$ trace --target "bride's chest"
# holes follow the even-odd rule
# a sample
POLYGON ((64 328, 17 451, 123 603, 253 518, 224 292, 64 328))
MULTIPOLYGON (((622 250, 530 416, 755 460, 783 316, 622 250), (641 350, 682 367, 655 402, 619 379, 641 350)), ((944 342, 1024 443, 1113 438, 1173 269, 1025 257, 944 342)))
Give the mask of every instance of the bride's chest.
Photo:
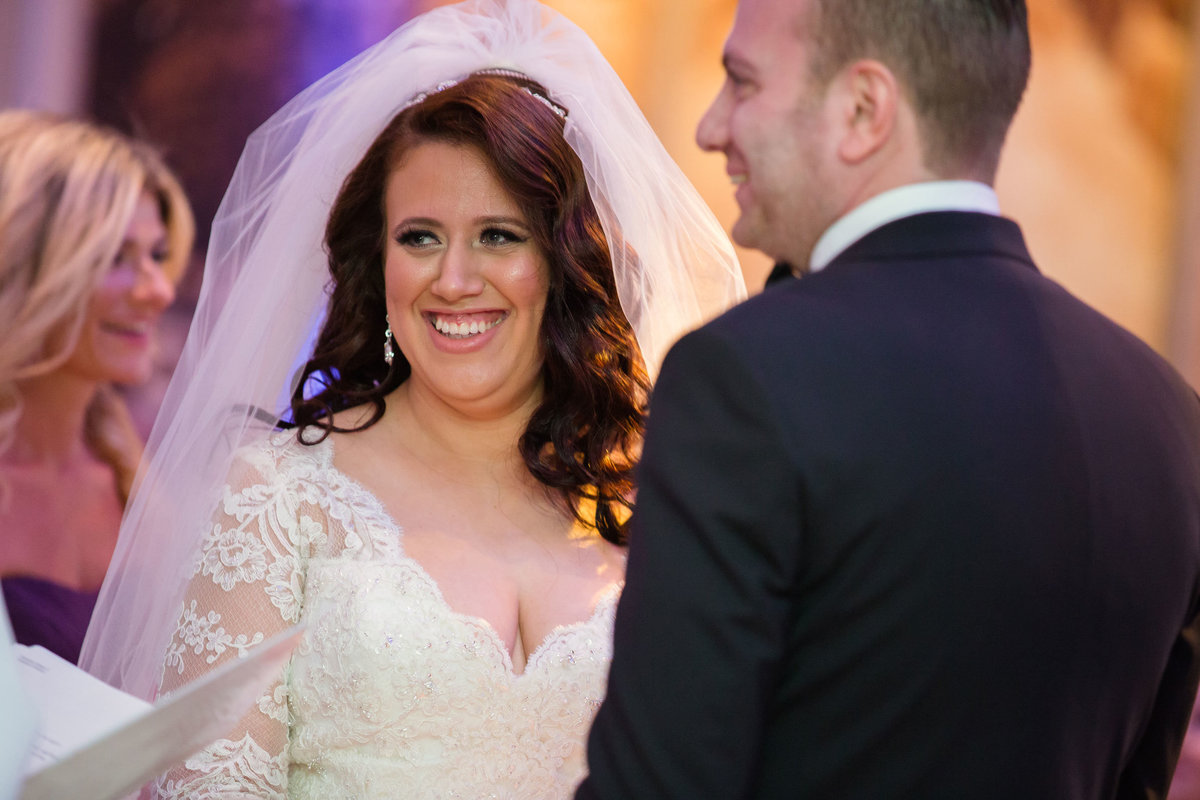
POLYGON ((589 717, 602 697, 611 649, 611 635, 617 588, 603 598, 590 618, 554 629, 529 656, 523 672, 515 673, 502 637, 483 619, 455 612, 446 603, 432 579, 414 562, 404 557, 380 563, 317 559, 308 564, 301 617, 307 624, 307 636, 293 660, 290 690, 292 710, 299 720, 338 719, 340 725, 363 726, 376 731, 380 725, 415 732, 428 723, 442 729, 457 711, 469 719, 488 718, 505 725, 546 717, 547 710, 560 708, 573 718, 589 717))

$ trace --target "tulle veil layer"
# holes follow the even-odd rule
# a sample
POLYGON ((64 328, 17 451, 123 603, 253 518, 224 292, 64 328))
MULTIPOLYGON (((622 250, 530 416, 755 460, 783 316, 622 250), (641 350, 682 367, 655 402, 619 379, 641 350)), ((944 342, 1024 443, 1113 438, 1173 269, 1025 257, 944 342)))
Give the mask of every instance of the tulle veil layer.
POLYGON ((329 275, 322 239, 326 219, 342 180, 393 116, 416 94, 484 68, 514 69, 544 84, 555 103, 567 109, 565 137, 580 158, 614 258, 620 298, 653 375, 670 345, 681 335, 746 296, 742 276, 730 243, 714 216, 666 152, 624 85, 586 34, 566 18, 532 0, 469 0, 423 14, 299 94, 251 135, 213 223, 199 303, 181 356, 150 437, 137 489, 126 512, 117 548, 83 647, 81 666, 109 683, 148 700, 156 694, 163 660, 200 545, 236 447, 257 427, 269 428, 284 411, 325 312, 329 275))

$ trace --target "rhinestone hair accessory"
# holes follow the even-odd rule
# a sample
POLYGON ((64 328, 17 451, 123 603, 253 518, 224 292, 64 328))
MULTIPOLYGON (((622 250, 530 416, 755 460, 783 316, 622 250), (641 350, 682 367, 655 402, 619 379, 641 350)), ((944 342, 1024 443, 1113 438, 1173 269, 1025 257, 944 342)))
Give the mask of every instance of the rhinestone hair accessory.
MULTIPOLYGON (((400 110, 404 111, 423 102, 429 98, 458 84, 465 78, 442 81, 431 90, 420 92, 404 104, 400 110)), ((568 114, 567 110, 544 95, 525 85, 520 86, 528 94, 543 104, 561 118, 565 119, 568 114)), ((533 80, 528 76, 515 70, 500 68, 489 68, 474 71, 471 75, 493 75, 515 79, 517 82, 533 80)))

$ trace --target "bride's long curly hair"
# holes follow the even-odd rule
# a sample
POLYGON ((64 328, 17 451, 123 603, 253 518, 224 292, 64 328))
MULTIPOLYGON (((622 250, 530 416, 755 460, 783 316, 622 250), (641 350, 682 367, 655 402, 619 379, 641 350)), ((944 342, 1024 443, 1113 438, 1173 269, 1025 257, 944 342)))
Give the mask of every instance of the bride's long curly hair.
POLYGON ((333 431, 360 430, 377 422, 385 412, 386 396, 410 376, 410 366, 399 351, 389 367, 381 357, 386 311, 383 264, 386 229, 384 213, 385 183, 394 165, 419 142, 440 141, 477 148, 519 205, 527 211, 535 239, 550 268, 550 285, 541 328, 543 396, 518 443, 529 473, 559 496, 573 515, 613 543, 625 544, 634 491, 633 472, 644 429, 650 382, 636 339, 619 301, 608 244, 587 187, 582 164, 563 136, 564 122, 542 86, 524 78, 478 73, 401 111, 381 133, 343 183, 325 229, 332 284, 327 318, 291 403, 292 422, 301 429, 300 441, 316 443, 333 431), (342 429, 332 423, 336 411, 371 403, 374 412, 358 428, 342 429), (303 435, 306 428, 319 429, 318 437, 303 435))

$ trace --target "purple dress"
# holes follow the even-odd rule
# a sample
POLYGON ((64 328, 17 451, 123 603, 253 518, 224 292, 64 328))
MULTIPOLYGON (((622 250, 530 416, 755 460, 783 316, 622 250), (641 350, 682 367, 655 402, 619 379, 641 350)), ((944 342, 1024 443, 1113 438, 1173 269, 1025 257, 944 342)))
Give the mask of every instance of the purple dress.
POLYGON ((16 642, 27 645, 40 645, 73 663, 77 663, 84 636, 100 590, 81 591, 41 578, 30 576, 9 576, 0 579, 4 600, 11 620, 16 642))

